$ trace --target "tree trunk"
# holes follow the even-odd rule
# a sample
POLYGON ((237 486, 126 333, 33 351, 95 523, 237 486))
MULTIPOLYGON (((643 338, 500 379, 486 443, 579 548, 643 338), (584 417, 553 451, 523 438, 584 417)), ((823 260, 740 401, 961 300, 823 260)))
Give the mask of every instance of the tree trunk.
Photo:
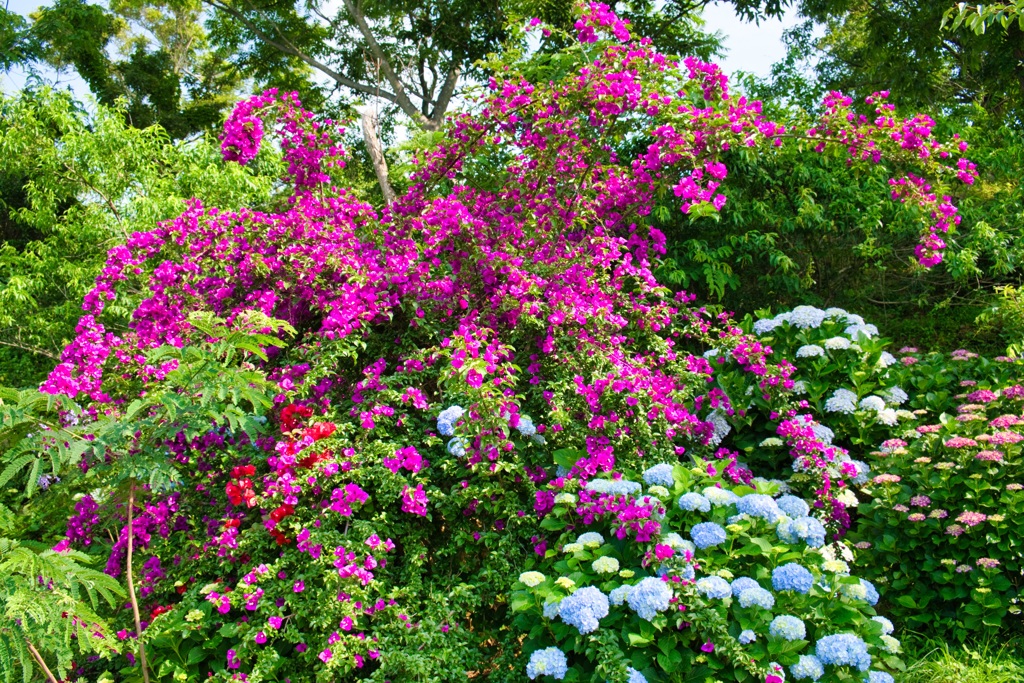
POLYGON ((144 645, 142 641, 142 632, 140 614, 134 586, 133 573, 133 542, 134 538, 133 527, 134 487, 134 481, 131 482, 129 496, 128 521, 127 564, 127 580, 129 596, 133 612, 139 650, 139 654, 144 683, 149 683, 149 675, 144 645))
POLYGON ((361 113, 362 131, 371 161, 386 203, 390 204, 395 201, 396 196, 389 182, 387 165, 383 153, 379 137, 376 132, 376 118, 366 107, 361 113))

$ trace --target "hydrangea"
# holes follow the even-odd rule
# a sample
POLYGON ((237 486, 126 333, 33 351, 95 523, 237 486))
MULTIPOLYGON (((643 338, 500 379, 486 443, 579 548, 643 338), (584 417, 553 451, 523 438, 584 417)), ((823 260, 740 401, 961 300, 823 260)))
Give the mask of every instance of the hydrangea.
POLYGON ((857 471, 856 476, 852 478, 852 482, 857 485, 862 485, 867 483, 869 478, 868 475, 870 474, 871 470, 870 466, 865 462, 858 460, 849 460, 856 467, 857 471))
POLYGON ((577 628, 581 635, 593 632, 599 627, 599 620, 609 614, 609 598, 597 588, 592 586, 588 586, 578 590, 561 601, 559 615, 564 622, 577 628))
POLYGON ((881 635, 881 640, 885 649, 889 652, 895 654, 900 652, 900 641, 897 639, 889 635, 881 635))
POLYGON ((439 433, 444 436, 453 436, 454 432, 454 423, 458 421, 465 413, 465 409, 457 405, 453 405, 441 412, 437 419, 437 428, 439 433))
POLYGON ((808 679, 815 681, 824 675, 824 668, 822 662, 815 655, 801 655, 798 662, 790 667, 790 671, 795 679, 799 680, 808 679))
POLYGON ((850 414, 855 412, 857 397, 855 393, 849 390, 840 388, 836 390, 829 399, 825 402, 824 409, 826 412, 850 414))
POLYGON ((703 495, 713 506, 718 507, 735 504, 739 500, 739 496, 729 490, 713 486, 705 488, 702 492, 703 495))
POLYGON ((671 532, 664 535, 661 540, 663 544, 667 545, 675 550, 687 550, 692 553, 697 547, 690 541, 682 538, 678 533, 671 532))
POLYGON ((733 595, 737 597, 744 591, 753 588, 759 588, 760 584, 752 578, 746 577, 739 577, 734 580, 733 581, 731 586, 733 595))
POLYGON ((532 680, 542 675, 549 675, 558 680, 563 679, 567 672, 567 660, 565 654, 559 649, 554 646, 535 651, 531 656, 526 670, 528 677, 532 680))
POLYGON ((888 367, 897 363, 899 361, 891 353, 887 351, 883 351, 880 355, 878 365, 884 368, 888 367))
POLYGON ((897 386, 894 386, 885 391, 882 395, 887 401, 889 403, 893 405, 903 405, 909 398, 908 394, 901 388, 897 386))
POLYGON ((809 505, 802 499, 796 496, 790 495, 785 495, 777 499, 776 503, 782 512, 789 516, 794 518, 807 516, 810 510, 809 505))
POLYGON ((562 549, 563 553, 568 554, 580 552, 584 549, 583 545, 577 542, 573 542, 564 545, 562 549))
POLYGON ((831 445, 835 435, 834 431, 826 426, 816 423, 811 426, 812 431, 817 439, 822 443, 826 445, 831 445))
POLYGON ((636 584, 629 592, 626 599, 629 606, 641 618, 651 622, 657 613, 668 609, 672 595, 672 590, 665 582, 658 578, 648 577, 636 584))
POLYGON ((894 683, 894 678, 889 673, 875 670, 870 672, 868 676, 865 680, 865 683, 894 683))
POLYGON ((723 599, 732 595, 732 589, 728 582, 723 578, 716 576, 710 576, 699 579, 696 583, 696 589, 707 598, 712 599, 723 599))
POLYGON ((887 618, 883 616, 874 616, 870 618, 882 625, 882 632, 885 636, 891 634, 894 630, 894 626, 891 621, 887 618))
POLYGON ((708 415, 707 420, 712 426, 712 435, 708 441, 708 445, 713 446, 717 446, 733 429, 723 414, 716 410, 708 415))
POLYGON ((802 345, 796 350, 796 358, 813 357, 820 357, 825 355, 825 349, 818 345, 814 344, 802 345))
POLYGON ((597 548, 604 544, 605 540, 601 534, 597 532, 585 532, 577 538, 576 543, 580 544, 588 548, 597 548))
POLYGON ((816 644, 815 653, 822 663, 829 665, 854 667, 861 671, 867 671, 871 663, 871 657, 868 651, 866 643, 860 638, 853 634, 836 634, 820 638, 816 644))
POLYGON ((543 616, 550 620, 554 620, 559 617, 560 601, 555 601, 553 602, 546 602, 543 608, 543 616))
POLYGON ((529 416, 521 415, 516 428, 522 436, 531 437, 537 433, 537 429, 532 420, 529 416))
POLYGON ((667 498, 671 495, 670 494, 669 490, 663 486, 657 484, 649 486, 648 493, 652 496, 660 500, 667 498))
POLYGON ((810 571, 801 565, 796 563, 790 563, 785 565, 780 566, 773 570, 771 579, 773 587, 776 591, 792 590, 805 595, 810 589, 814 581, 813 576, 810 571))
POLYGON ((675 483, 672 473, 673 468, 671 464, 663 463, 652 466, 643 472, 642 477, 645 483, 650 486, 655 485, 660 485, 666 487, 673 487, 675 483))
POLYGON ((803 329, 818 328, 826 318, 826 312, 812 306, 803 305, 796 307, 786 315, 786 322, 793 326, 803 329))
POLYGON ((886 407, 884 399, 878 396, 873 395, 864 398, 859 403, 860 409, 874 411, 876 412, 884 410, 886 407))
POLYGON ((781 321, 777 321, 772 318, 766 318, 755 321, 752 329, 754 333, 760 336, 764 335, 772 331, 781 324, 781 321))
POLYGON ((886 408, 877 412, 876 418, 879 423, 890 427, 897 425, 899 418, 898 412, 890 408, 886 408))
POLYGON ((519 581, 528 587, 535 587, 544 581, 545 577, 542 573, 535 571, 528 571, 520 574, 519 581))
POLYGON ((570 506, 575 506, 577 502, 577 498, 574 494, 565 492, 560 492, 555 496, 554 500, 555 504, 564 504, 570 506))
POLYGON ((786 543, 793 544, 803 541, 813 548, 820 548, 825 544, 826 529, 817 519, 807 516, 784 521, 777 526, 777 536, 786 543))
POLYGON ((759 586, 745 588, 738 595, 738 601, 741 607, 747 608, 753 606, 761 607, 762 609, 771 610, 775 603, 775 599, 771 592, 759 586))
POLYGON ((878 335, 879 333, 877 326, 870 324, 856 324, 856 323, 846 327, 844 333, 852 339, 858 339, 862 338, 869 339, 878 335))
POLYGON ((592 565, 594 571, 599 574, 610 574, 618 572, 620 564, 616 558, 609 556, 604 556, 595 560, 592 565))
POLYGON ((806 628, 804 622, 795 616, 787 615, 779 615, 774 618, 769 626, 769 635, 790 641, 801 640, 806 636, 806 628))
POLYGON ((695 511, 706 512, 710 511, 711 504, 709 500, 701 494, 694 492, 689 492, 681 496, 678 501, 678 506, 681 510, 688 511, 695 511))
POLYGON ((616 606, 621 606, 627 597, 632 588, 632 586, 625 584, 610 591, 609 596, 610 603, 616 606))
POLYGON ((841 574, 845 574, 849 573, 849 566, 845 561, 837 559, 826 559, 821 566, 822 570, 827 572, 841 574))
POLYGON ((629 676, 627 683, 648 683, 647 679, 643 675, 642 673, 631 667, 627 667, 627 672, 629 676))
POLYGON ((448 443, 446 448, 448 453, 456 457, 461 458, 466 456, 466 452, 467 442, 461 437, 453 437, 448 443))
POLYGON ((739 635, 737 639, 741 644, 745 645, 750 643, 756 641, 757 637, 754 631, 747 629, 742 631, 739 635))
POLYGON ((716 523, 710 522, 706 522, 695 525, 691 529, 690 534, 693 541, 698 548, 703 549, 723 543, 726 539, 726 533, 724 529, 716 523))
POLYGON ((737 511, 741 514, 745 514, 764 519, 771 523, 776 522, 783 514, 774 499, 769 496, 761 494, 748 494, 739 499, 736 505, 737 511))
POLYGON ((643 488, 639 483, 623 480, 612 481, 605 479, 593 479, 586 484, 585 489, 592 492, 603 494, 628 495, 639 491, 643 488))
POLYGON ((832 350, 845 350, 850 348, 852 344, 848 338, 839 336, 828 339, 824 341, 824 348, 832 350))

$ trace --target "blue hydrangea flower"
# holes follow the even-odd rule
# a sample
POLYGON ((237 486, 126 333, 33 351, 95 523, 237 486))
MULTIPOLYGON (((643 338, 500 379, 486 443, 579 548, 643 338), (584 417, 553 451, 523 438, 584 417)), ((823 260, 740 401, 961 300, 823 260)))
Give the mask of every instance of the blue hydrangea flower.
POLYGON ((871 671, 865 681, 865 683, 894 683, 894 678, 888 673, 875 670, 877 671, 871 671))
POLYGON ((530 416, 520 415, 518 424, 517 424, 516 428, 522 436, 530 437, 536 434, 537 430, 530 416))
POLYGON ((856 411, 857 394, 847 389, 841 388, 836 390, 826 402, 824 408, 826 412, 836 412, 850 414, 856 411))
POLYGON ((748 588, 739 593, 738 600, 740 606, 745 608, 753 606, 757 606, 767 610, 771 610, 775 603, 775 599, 771 592, 759 586, 748 588))
POLYGON ((882 410, 886 407, 884 399, 875 395, 867 396, 859 402, 859 406, 862 410, 878 412, 882 410))
POLYGON ((665 582, 658 578, 648 577, 636 584, 629 592, 626 599, 629 606, 639 617, 651 622, 657 613, 668 609, 670 600, 672 596, 672 590, 665 582))
POLYGON ((716 576, 710 576, 699 579, 696 583, 696 589, 707 598, 712 599, 723 599, 732 595, 732 589, 728 582, 723 578, 716 576))
POLYGON ((448 453, 456 457, 461 458, 466 456, 466 450, 467 442, 461 437, 454 437, 447 443, 447 449, 448 453))
POLYGON ((691 541, 684 539, 677 533, 673 532, 670 532, 662 536, 662 543, 678 551, 681 550, 688 550, 692 553, 697 548, 691 541))
POLYGON ((609 614, 609 598, 597 588, 592 586, 588 586, 578 590, 561 601, 559 615, 565 623, 577 628, 580 634, 586 634, 595 631, 599 626, 599 620, 609 614))
POLYGON ((735 504, 740 498, 732 491, 714 486, 710 486, 705 488, 702 493, 714 507, 718 507, 735 504))
POLYGON ((739 499, 736 504, 736 508, 739 513, 761 518, 773 523, 778 520, 782 513, 774 499, 769 496, 762 494, 749 494, 739 499))
POLYGON ((750 588, 759 588, 760 584, 752 578, 746 577, 739 577, 732 581, 732 590, 734 597, 738 597, 741 592, 750 588))
POLYGON ((804 622, 795 616, 787 615, 779 615, 774 618, 769 626, 769 635, 790 641, 801 640, 806 636, 806 628, 804 622))
POLYGON ((857 475, 851 479, 853 484, 860 485, 866 484, 868 480, 868 475, 871 471, 871 467, 865 462, 857 460, 849 460, 857 468, 857 475))
POLYGON ((567 672, 567 660, 565 654, 556 647, 550 647, 535 651, 531 656, 527 668, 527 675, 532 680, 542 675, 548 675, 558 680, 564 679, 567 672))
POLYGON ((649 485, 660 485, 669 488, 674 486, 675 482, 672 473, 673 468, 671 464, 664 463, 655 465, 643 472, 642 477, 645 483, 649 485))
POLYGON ((816 682, 824 673, 824 667, 821 661, 815 655, 801 655, 798 662, 790 667, 790 671, 796 680, 810 679, 816 682))
POLYGON ((543 616, 551 621, 556 620, 559 616, 560 602, 547 602, 543 607, 543 616))
POLYGON ((609 594, 610 603, 616 606, 621 606, 627 597, 633 586, 626 584, 615 588, 609 594))
POLYGON ((748 629, 742 631, 739 635, 737 639, 741 644, 745 645, 750 643, 756 641, 757 637, 754 631, 748 629))
POLYGON ((624 480, 612 481, 608 488, 608 493, 619 495, 632 495, 642 490, 642 487, 640 483, 624 480))
POLYGON ((823 637, 816 644, 815 653, 822 663, 829 665, 854 667, 861 671, 867 671, 871 663, 871 657, 864 641, 854 634, 836 634, 823 637))
POLYGON ((872 619, 882 625, 882 635, 890 635, 894 630, 894 626, 891 621, 887 618, 883 616, 873 616, 872 619))
POLYGON ((773 588, 777 591, 792 590, 802 594, 808 593, 814 582, 813 576, 810 571, 801 565, 794 563, 790 563, 776 568, 772 573, 772 582, 773 588))
POLYGON ((629 674, 628 683, 648 683, 647 679, 643 675, 642 673, 631 667, 627 667, 627 673, 629 674))
POLYGON ((439 433, 444 436, 453 436, 454 432, 454 423, 458 421, 465 413, 465 409, 457 405, 453 405, 441 412, 437 419, 437 428, 439 433))
POLYGON ((688 564, 681 569, 683 570, 679 570, 678 574, 681 578, 692 581, 695 577, 695 571, 693 565, 688 564))
POLYGON ((709 512, 711 507, 710 501, 701 494, 694 492, 690 492, 681 496, 678 501, 678 506, 681 510, 688 511, 692 511, 709 512))
POLYGON ((706 522, 695 525, 691 529, 690 534, 693 541, 698 548, 703 549, 721 544, 726 540, 726 533, 724 529, 716 523, 710 522, 706 522))
POLYGON ((798 497, 791 495, 784 495, 775 502, 783 512, 790 517, 794 518, 807 516, 810 511, 809 505, 805 501, 798 497))
POLYGON ((816 519, 806 516, 784 521, 778 525, 776 532, 779 539, 788 544, 794 544, 803 541, 813 548, 819 548, 824 545, 826 533, 824 526, 816 519))
POLYGON ((867 592, 867 601, 872 606, 876 605, 880 597, 878 592, 873 583, 865 579, 861 579, 861 583, 865 588, 867 592))
POLYGON ((820 442, 826 445, 831 445, 834 439, 835 435, 834 431, 826 426, 817 423, 812 425, 812 431, 819 442, 820 442))

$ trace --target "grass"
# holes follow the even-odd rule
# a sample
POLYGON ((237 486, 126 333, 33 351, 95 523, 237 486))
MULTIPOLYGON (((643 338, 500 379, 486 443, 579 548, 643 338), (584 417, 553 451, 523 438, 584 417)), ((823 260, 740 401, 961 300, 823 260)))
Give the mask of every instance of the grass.
POLYGON ((935 640, 915 640, 909 637, 903 642, 906 653, 905 661, 912 662, 905 673, 897 679, 899 683, 1019 683, 1024 681, 1024 643, 1016 639, 998 643, 990 641, 967 645, 953 644, 935 640))

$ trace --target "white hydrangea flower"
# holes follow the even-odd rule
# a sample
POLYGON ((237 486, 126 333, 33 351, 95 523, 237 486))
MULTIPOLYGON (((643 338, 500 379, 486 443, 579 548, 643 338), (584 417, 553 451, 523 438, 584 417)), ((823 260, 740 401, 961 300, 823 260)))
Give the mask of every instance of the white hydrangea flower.
POLYGON ((563 546, 563 551, 565 554, 569 554, 583 551, 584 547, 581 543, 570 543, 563 546))
POLYGON ((779 447, 784 445, 784 442, 780 439, 776 437, 768 437, 759 443, 759 447, 779 447))
POLYGON ((825 319, 826 315, 824 311, 812 306, 798 306, 790 312, 788 322, 792 325, 801 329, 818 328, 825 319))
POLYGON ((612 574, 619 571, 619 562, 616 558, 609 556, 604 556, 597 559, 592 563, 592 567, 595 572, 599 574, 612 574))
POLYGON ((850 325, 843 331, 852 339, 869 339, 879 335, 878 327, 872 324, 853 324, 855 325, 850 325))
POLYGON ((798 348, 796 352, 796 358, 813 357, 819 357, 825 355, 825 350, 820 346, 813 344, 805 345, 798 348))
POLYGON ((890 408, 885 408, 877 413, 876 417, 880 423, 889 426, 895 426, 898 422, 898 416, 896 411, 890 408))
POLYGON ((572 506, 576 505, 577 499, 575 495, 571 493, 565 492, 561 492, 555 496, 554 500, 555 504, 563 504, 567 505, 572 506))
POLYGON ((883 396, 889 404, 899 406, 906 402, 909 398, 908 394, 899 386, 894 386, 882 393, 883 396))
POLYGON ((707 421, 711 423, 713 428, 713 434, 708 444, 712 446, 716 446, 732 431, 732 427, 728 422, 723 414, 716 410, 708 415, 707 421))
POLYGON ((843 350, 850 349, 852 344, 850 340, 845 337, 837 336, 828 339, 824 341, 824 348, 831 350, 843 350))
POLYGON ((855 412, 857 397, 855 393, 847 389, 841 388, 835 391, 830 398, 826 400, 824 408, 826 412, 836 412, 848 414, 855 412))
POLYGON ((836 307, 830 307, 824 310, 825 319, 838 318, 846 319, 849 314, 844 309, 836 307))
POLYGON ((836 500, 848 508, 855 507, 860 503, 853 491, 849 489, 845 489, 836 496, 836 500))
POLYGON ((798 380, 793 384, 792 392, 798 394, 807 394, 807 386, 805 380, 798 380))
POLYGON ((886 351, 880 355, 878 363, 879 366, 884 368, 889 367, 897 363, 899 361, 890 353, 886 351))
POLYGON ((864 325, 865 321, 863 317, 857 314, 847 313, 845 316, 845 322, 849 325, 864 325))
POLYGON ((878 396, 873 395, 864 398, 860 401, 859 406, 862 410, 869 410, 877 412, 884 410, 886 407, 884 399, 878 396))
POLYGON ((896 411, 897 417, 902 420, 912 420, 916 418, 915 413, 908 410, 902 409, 896 411))
POLYGON ((541 583, 546 579, 542 573, 535 571, 528 571, 523 573, 519 577, 519 581, 528 587, 535 587, 541 583))

